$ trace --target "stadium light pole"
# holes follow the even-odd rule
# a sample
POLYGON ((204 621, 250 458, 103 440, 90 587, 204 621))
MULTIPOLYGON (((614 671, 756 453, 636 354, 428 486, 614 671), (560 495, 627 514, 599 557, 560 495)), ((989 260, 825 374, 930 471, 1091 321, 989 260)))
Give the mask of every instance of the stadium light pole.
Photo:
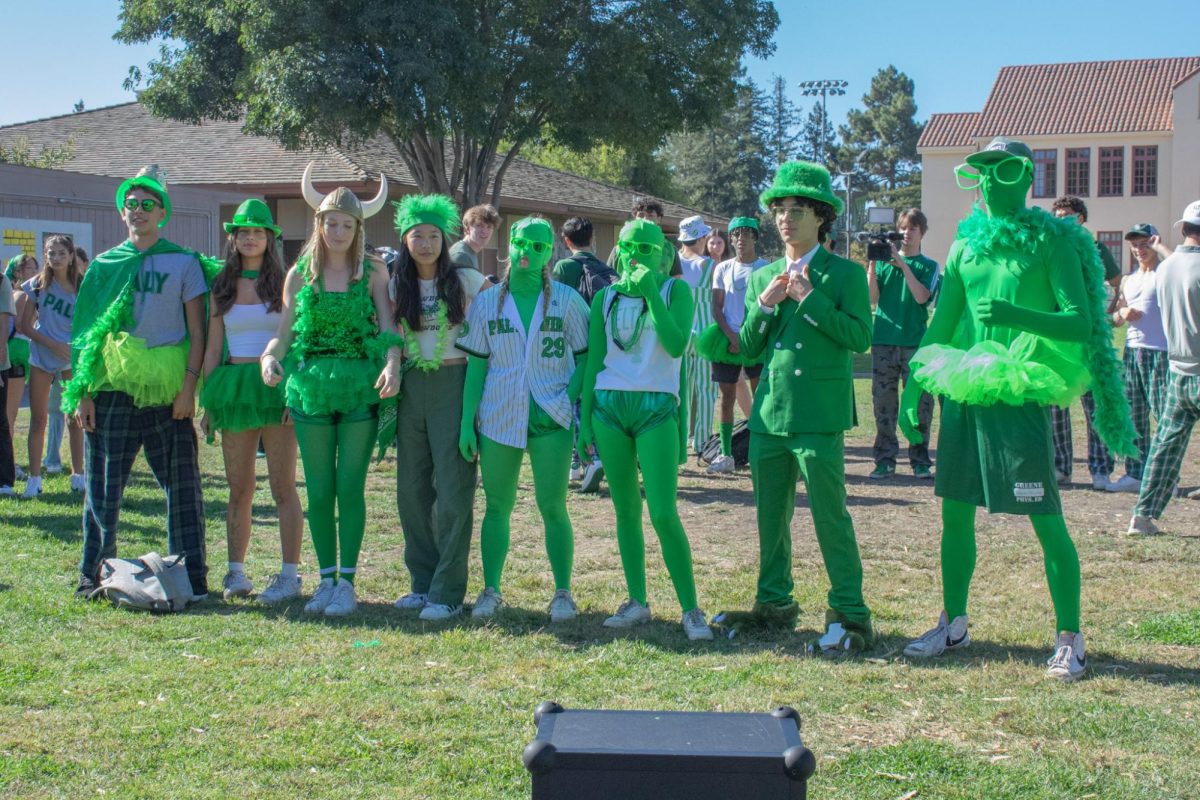
POLYGON ((826 130, 828 126, 827 95, 841 96, 845 95, 848 82, 840 79, 821 79, 816 80, 803 81, 798 84, 803 96, 820 96, 822 112, 821 143, 821 150, 820 157, 823 162, 828 160, 828 144, 826 140, 826 130))

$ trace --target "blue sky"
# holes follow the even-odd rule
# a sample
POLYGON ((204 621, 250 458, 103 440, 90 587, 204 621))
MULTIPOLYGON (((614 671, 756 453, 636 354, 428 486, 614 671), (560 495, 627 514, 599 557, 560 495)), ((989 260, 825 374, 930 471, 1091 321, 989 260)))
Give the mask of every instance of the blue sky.
MULTIPOLYGON (((980 110, 999 67, 1012 64, 1197 55, 1200 50, 1178 0, 1064 2, 1017 0, 989 8, 964 0, 925 0, 919 3, 776 0, 781 19, 773 58, 747 63, 751 77, 766 87, 777 73, 785 78, 795 101, 806 111, 812 104, 794 85, 803 80, 840 78, 850 82, 847 97, 829 99, 828 111, 835 124, 858 102, 879 68, 892 63, 915 81, 919 120, 938 112, 980 110)), ((155 45, 128 47, 112 41, 120 4, 114 0, 48 0, 18 3, 5 1, 6 77, 0 92, 0 125, 67 113, 79 99, 90 109, 133 99, 121 86, 130 65, 144 65, 157 54, 155 45)))

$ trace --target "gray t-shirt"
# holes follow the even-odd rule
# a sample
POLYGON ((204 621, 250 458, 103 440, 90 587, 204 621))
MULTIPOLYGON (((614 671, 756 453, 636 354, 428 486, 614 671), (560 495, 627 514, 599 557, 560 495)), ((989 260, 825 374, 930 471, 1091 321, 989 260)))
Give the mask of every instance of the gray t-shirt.
POLYGON ((463 267, 480 270, 478 255, 463 239, 450 246, 449 257, 452 263, 459 267, 463 267))
POLYGON ((1170 370, 1178 374, 1193 376, 1200 375, 1200 246, 1181 245, 1155 269, 1157 294, 1167 345, 1170 370))
MULTIPOLYGON (((37 317, 35 328, 44 335, 57 342, 67 343, 71 341, 73 312, 77 294, 54 281, 45 291, 36 288, 38 278, 31 278, 20 286, 31 302, 36 303, 37 317)), ((35 366, 48 372, 54 372, 69 368, 71 360, 62 358, 49 349, 34 341, 30 342, 30 362, 35 366)))
POLYGON ((146 257, 133 283, 134 298, 132 334, 145 340, 147 348, 173 345, 183 340, 187 334, 184 306, 186 302, 204 294, 207 288, 203 270, 195 255, 188 253, 165 253, 146 257))

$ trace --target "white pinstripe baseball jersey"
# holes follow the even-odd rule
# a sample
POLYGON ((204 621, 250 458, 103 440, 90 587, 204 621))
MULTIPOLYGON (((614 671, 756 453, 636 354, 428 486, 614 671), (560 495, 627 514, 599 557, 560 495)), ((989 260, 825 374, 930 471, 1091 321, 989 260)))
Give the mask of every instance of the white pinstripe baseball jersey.
POLYGON ((570 429, 573 418, 567 387, 576 367, 576 356, 587 350, 589 308, 574 288, 552 281, 548 311, 543 316, 543 301, 540 295, 528 328, 535 334, 528 336, 511 293, 505 297, 503 308, 497 309, 501 286, 494 286, 480 293, 472 304, 457 346, 463 351, 489 360, 478 416, 480 434, 501 444, 524 449, 527 441, 530 396, 553 419, 563 427, 570 429))

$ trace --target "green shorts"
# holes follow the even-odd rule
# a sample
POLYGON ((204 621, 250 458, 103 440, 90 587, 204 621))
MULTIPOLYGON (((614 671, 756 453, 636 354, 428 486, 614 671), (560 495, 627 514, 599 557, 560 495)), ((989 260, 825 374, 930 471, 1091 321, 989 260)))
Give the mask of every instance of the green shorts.
POLYGON ((935 486, 935 495, 987 508, 989 512, 1025 515, 1058 515, 1063 512, 1055 477, 1048 408, 1030 403, 1019 407, 1000 403, 993 406, 964 405, 946 399, 941 413, 935 486))
POLYGON ((593 418, 620 432, 634 438, 664 423, 676 423, 678 403, 673 395, 661 392, 596 390, 593 411, 593 418))
POLYGON ((566 429, 552 417, 530 395, 529 400, 529 410, 527 436, 534 437, 561 432, 566 429))

